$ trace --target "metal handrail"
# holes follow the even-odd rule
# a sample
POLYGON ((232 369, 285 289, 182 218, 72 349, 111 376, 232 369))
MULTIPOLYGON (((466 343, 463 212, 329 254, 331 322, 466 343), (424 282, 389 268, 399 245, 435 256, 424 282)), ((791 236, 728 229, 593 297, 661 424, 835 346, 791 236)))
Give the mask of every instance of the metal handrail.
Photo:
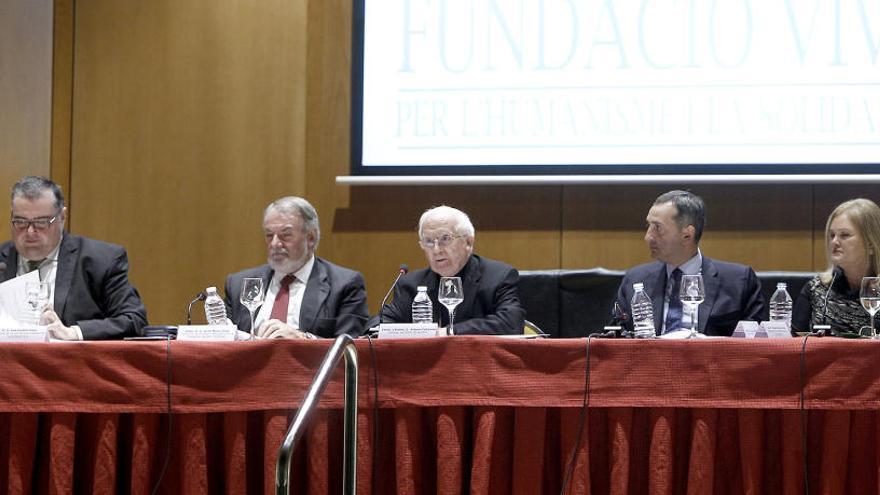
POLYGON ((345 358, 344 413, 343 495, 355 495, 356 491, 357 425, 357 400, 358 360, 354 340, 348 335, 338 336, 325 356, 286 434, 279 451, 276 467, 275 495, 288 495, 290 486, 290 469, 295 445, 304 433, 303 428, 341 358, 345 358))

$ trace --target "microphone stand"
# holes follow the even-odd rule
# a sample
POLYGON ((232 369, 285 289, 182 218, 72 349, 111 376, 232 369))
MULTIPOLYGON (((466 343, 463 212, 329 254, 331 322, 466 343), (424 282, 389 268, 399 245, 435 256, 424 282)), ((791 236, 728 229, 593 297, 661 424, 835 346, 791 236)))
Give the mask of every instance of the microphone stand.
POLYGON ((829 296, 839 272, 837 266, 832 271, 832 278, 830 282, 824 298, 822 317, 821 320, 823 324, 813 325, 812 329, 813 331, 809 334, 810 336, 821 337, 827 334, 831 335, 831 326, 827 321, 827 305, 829 296))
POLYGON ((379 317, 379 325, 383 324, 384 310, 385 304, 402 276, 408 272, 408 265, 402 264, 399 269, 397 276, 392 284, 389 289, 384 296, 380 306, 379 317))
POLYGON ((191 316, 192 308, 195 303, 199 301, 204 301, 207 296, 204 291, 200 291, 190 302, 187 308, 187 312, 186 317, 187 325, 191 325, 191 316))

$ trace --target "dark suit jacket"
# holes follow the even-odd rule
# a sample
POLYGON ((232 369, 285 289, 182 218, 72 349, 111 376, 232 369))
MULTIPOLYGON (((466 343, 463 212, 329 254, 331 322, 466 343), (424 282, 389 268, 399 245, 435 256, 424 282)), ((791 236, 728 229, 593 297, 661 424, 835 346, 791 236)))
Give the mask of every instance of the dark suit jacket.
MULTIPOLYGON (((100 241, 65 233, 62 238, 58 256, 53 305, 55 311, 66 326, 79 325, 85 340, 112 339, 135 335, 147 322, 146 311, 135 288, 129 283, 127 253, 122 247, 100 241)), ((6 262, 7 268, 0 279, 5 281, 17 276, 18 254, 13 243, 9 241, 0 246, 0 262, 6 262)))
MULTIPOLYGON (((749 267, 744 265, 713 260, 703 256, 702 272, 706 296, 704 302, 698 307, 698 328, 703 334, 715 336, 731 336, 739 320, 760 321, 767 312, 759 281, 754 271, 749 267)), ((662 326, 666 272, 665 264, 660 261, 637 266, 627 271, 618 291, 617 302, 628 315, 632 315, 631 304, 633 293, 633 283, 642 282, 653 303, 655 328, 659 332, 662 326)), ((632 321, 629 317, 625 323, 628 330, 632 331, 632 321)))
MULTIPOLYGON (((455 309, 454 334, 522 334, 525 315, 518 296, 518 272, 512 266, 473 254, 457 276, 461 277, 465 300, 455 309)), ((426 286, 433 305, 434 321, 439 321, 441 326, 448 325, 449 319, 448 311, 437 299, 440 276, 429 269, 422 269, 408 274, 401 278, 396 288, 393 302, 385 306, 380 314, 383 322, 410 323, 412 319, 411 306, 419 286, 426 286)))
MULTIPOLYGON (((305 289, 300 312, 300 328, 321 337, 332 338, 344 334, 355 336, 361 335, 368 316, 364 278, 360 273, 334 264, 316 256, 314 265, 305 289)), ((242 281, 245 277, 262 278, 265 294, 275 270, 268 265, 262 265, 227 276, 225 291, 227 310, 231 320, 243 331, 249 332, 251 325, 249 311, 239 302, 242 281)), ((264 301, 264 304, 273 304, 273 301, 264 301)))

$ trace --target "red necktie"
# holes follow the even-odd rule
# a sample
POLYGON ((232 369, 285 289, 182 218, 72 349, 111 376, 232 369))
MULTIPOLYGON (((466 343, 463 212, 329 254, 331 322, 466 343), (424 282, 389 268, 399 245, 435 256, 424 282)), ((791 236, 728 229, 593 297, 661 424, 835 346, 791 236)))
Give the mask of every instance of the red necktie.
POLYGON ((292 274, 287 274, 280 282, 280 287, 279 291, 276 295, 273 307, 270 315, 270 319, 276 319, 286 324, 287 320, 290 291, 290 286, 297 278, 292 274))

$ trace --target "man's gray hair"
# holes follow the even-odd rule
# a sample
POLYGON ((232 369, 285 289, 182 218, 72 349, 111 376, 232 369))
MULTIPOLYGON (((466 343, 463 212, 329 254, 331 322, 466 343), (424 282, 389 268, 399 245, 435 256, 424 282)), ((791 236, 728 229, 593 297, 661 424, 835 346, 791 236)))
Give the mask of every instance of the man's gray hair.
POLYGON ((273 210, 288 215, 298 215, 303 221, 303 231, 307 232, 311 231, 315 233, 315 250, 320 240, 320 228, 318 214, 314 207, 304 198, 293 196, 286 196, 278 199, 269 204, 265 209, 263 217, 265 219, 269 212, 273 210))
POLYGON ((706 209, 704 201, 698 196, 688 191, 677 190, 673 190, 660 195, 655 201, 653 205, 658 205, 667 203, 671 203, 677 208, 677 213, 674 219, 679 227, 683 229, 689 225, 693 225, 695 228, 694 243, 699 243, 704 229, 706 218, 706 209))
POLYGON ((23 197, 29 200, 34 200, 38 199, 44 195, 46 191, 51 192, 54 197, 54 206, 57 211, 65 207, 64 196, 60 186, 48 178, 41 176, 26 176, 15 183, 12 189, 11 200, 19 197, 23 197))
POLYGON ((467 214, 455 208, 443 205, 427 209, 421 216, 418 226, 418 231, 419 237, 421 237, 424 223, 429 219, 435 216, 445 216, 454 219, 455 223, 455 233, 467 235, 473 237, 475 234, 475 230, 467 214))

